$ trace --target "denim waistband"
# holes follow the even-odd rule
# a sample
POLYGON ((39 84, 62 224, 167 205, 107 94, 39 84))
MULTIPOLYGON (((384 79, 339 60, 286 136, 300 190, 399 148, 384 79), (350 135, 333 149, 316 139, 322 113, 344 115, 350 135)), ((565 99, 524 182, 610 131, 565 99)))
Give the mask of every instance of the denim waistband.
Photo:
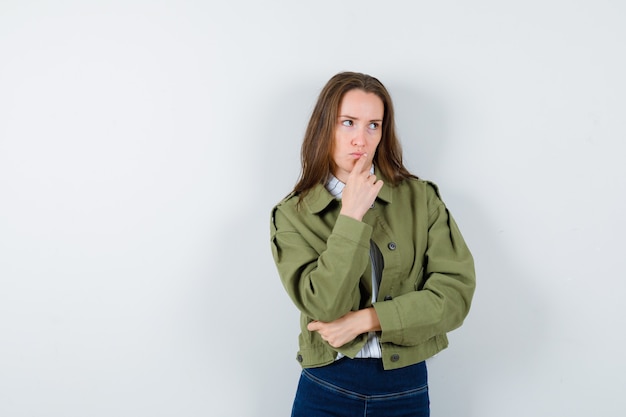
POLYGON ((343 358, 325 366, 316 368, 307 368, 302 371, 304 375, 330 384, 337 388, 366 396, 379 395, 387 395, 426 389, 428 385, 426 363, 422 362, 398 369, 384 370, 381 359, 375 358, 352 359, 348 358, 343 358))

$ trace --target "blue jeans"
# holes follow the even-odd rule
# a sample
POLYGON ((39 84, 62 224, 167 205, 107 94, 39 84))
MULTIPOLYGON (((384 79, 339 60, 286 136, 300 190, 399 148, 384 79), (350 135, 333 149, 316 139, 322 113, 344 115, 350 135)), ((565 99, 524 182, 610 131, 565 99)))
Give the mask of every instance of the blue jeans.
POLYGON ((429 401, 426 366, 425 362, 394 370, 383 370, 381 359, 355 359, 344 358, 324 367, 303 369, 292 409, 292 417, 429 417, 429 401))

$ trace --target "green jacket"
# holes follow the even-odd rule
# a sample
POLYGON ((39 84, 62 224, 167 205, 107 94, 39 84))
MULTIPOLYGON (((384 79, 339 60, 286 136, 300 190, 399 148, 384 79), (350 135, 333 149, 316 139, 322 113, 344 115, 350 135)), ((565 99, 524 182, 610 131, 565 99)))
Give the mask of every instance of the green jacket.
POLYGON ((448 343, 446 333, 460 326, 468 313, 475 287, 475 275, 473 259, 455 222, 442 201, 434 184, 419 179, 409 179, 392 188, 386 181, 373 206, 364 217, 362 222, 339 214, 341 204, 320 184, 310 191, 298 208, 299 195, 289 195, 273 209, 270 228, 272 253, 282 282, 293 302, 301 312, 298 360, 302 367, 316 367, 332 363, 339 352, 353 358, 367 341, 367 335, 363 334, 340 348, 333 348, 316 332, 309 332, 306 327, 311 320, 330 322, 348 313, 371 306, 371 284, 370 239, 376 243, 383 255, 384 265, 377 301, 373 304, 381 325, 380 339, 384 369, 399 368, 423 361, 447 347, 448 343))

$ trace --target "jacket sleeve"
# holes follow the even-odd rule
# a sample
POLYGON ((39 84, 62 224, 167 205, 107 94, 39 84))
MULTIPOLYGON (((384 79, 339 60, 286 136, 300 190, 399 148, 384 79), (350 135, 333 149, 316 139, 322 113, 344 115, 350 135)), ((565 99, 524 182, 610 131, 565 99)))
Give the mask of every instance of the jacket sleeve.
POLYGON ((340 214, 325 244, 317 232, 308 229, 305 222, 291 220, 292 213, 278 207, 274 209, 270 226, 272 253, 283 285, 293 302, 300 311, 312 319, 329 322, 341 317, 353 309, 360 302, 359 281, 369 262, 369 243, 372 232, 371 226, 340 214), (311 241, 316 241, 316 249, 311 241))
POLYGON ((454 220, 439 197, 435 187, 429 185, 427 250, 424 255, 423 285, 411 292, 394 297, 391 301, 375 302, 374 306, 381 324, 381 342, 389 342, 399 345, 411 346, 419 344, 437 335, 444 334, 461 326, 469 311, 476 283, 473 258, 454 220))

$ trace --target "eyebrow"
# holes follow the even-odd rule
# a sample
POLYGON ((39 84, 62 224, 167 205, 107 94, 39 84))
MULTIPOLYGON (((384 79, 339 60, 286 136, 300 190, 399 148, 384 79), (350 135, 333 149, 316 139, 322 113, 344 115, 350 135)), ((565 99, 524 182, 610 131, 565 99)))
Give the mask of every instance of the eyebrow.
MULTIPOLYGON (((358 118, 353 116, 347 115, 339 115, 338 118, 347 118, 355 120, 359 120, 358 118)), ((369 122, 381 122, 384 120, 382 119, 371 119, 373 120, 369 120, 369 122)))

